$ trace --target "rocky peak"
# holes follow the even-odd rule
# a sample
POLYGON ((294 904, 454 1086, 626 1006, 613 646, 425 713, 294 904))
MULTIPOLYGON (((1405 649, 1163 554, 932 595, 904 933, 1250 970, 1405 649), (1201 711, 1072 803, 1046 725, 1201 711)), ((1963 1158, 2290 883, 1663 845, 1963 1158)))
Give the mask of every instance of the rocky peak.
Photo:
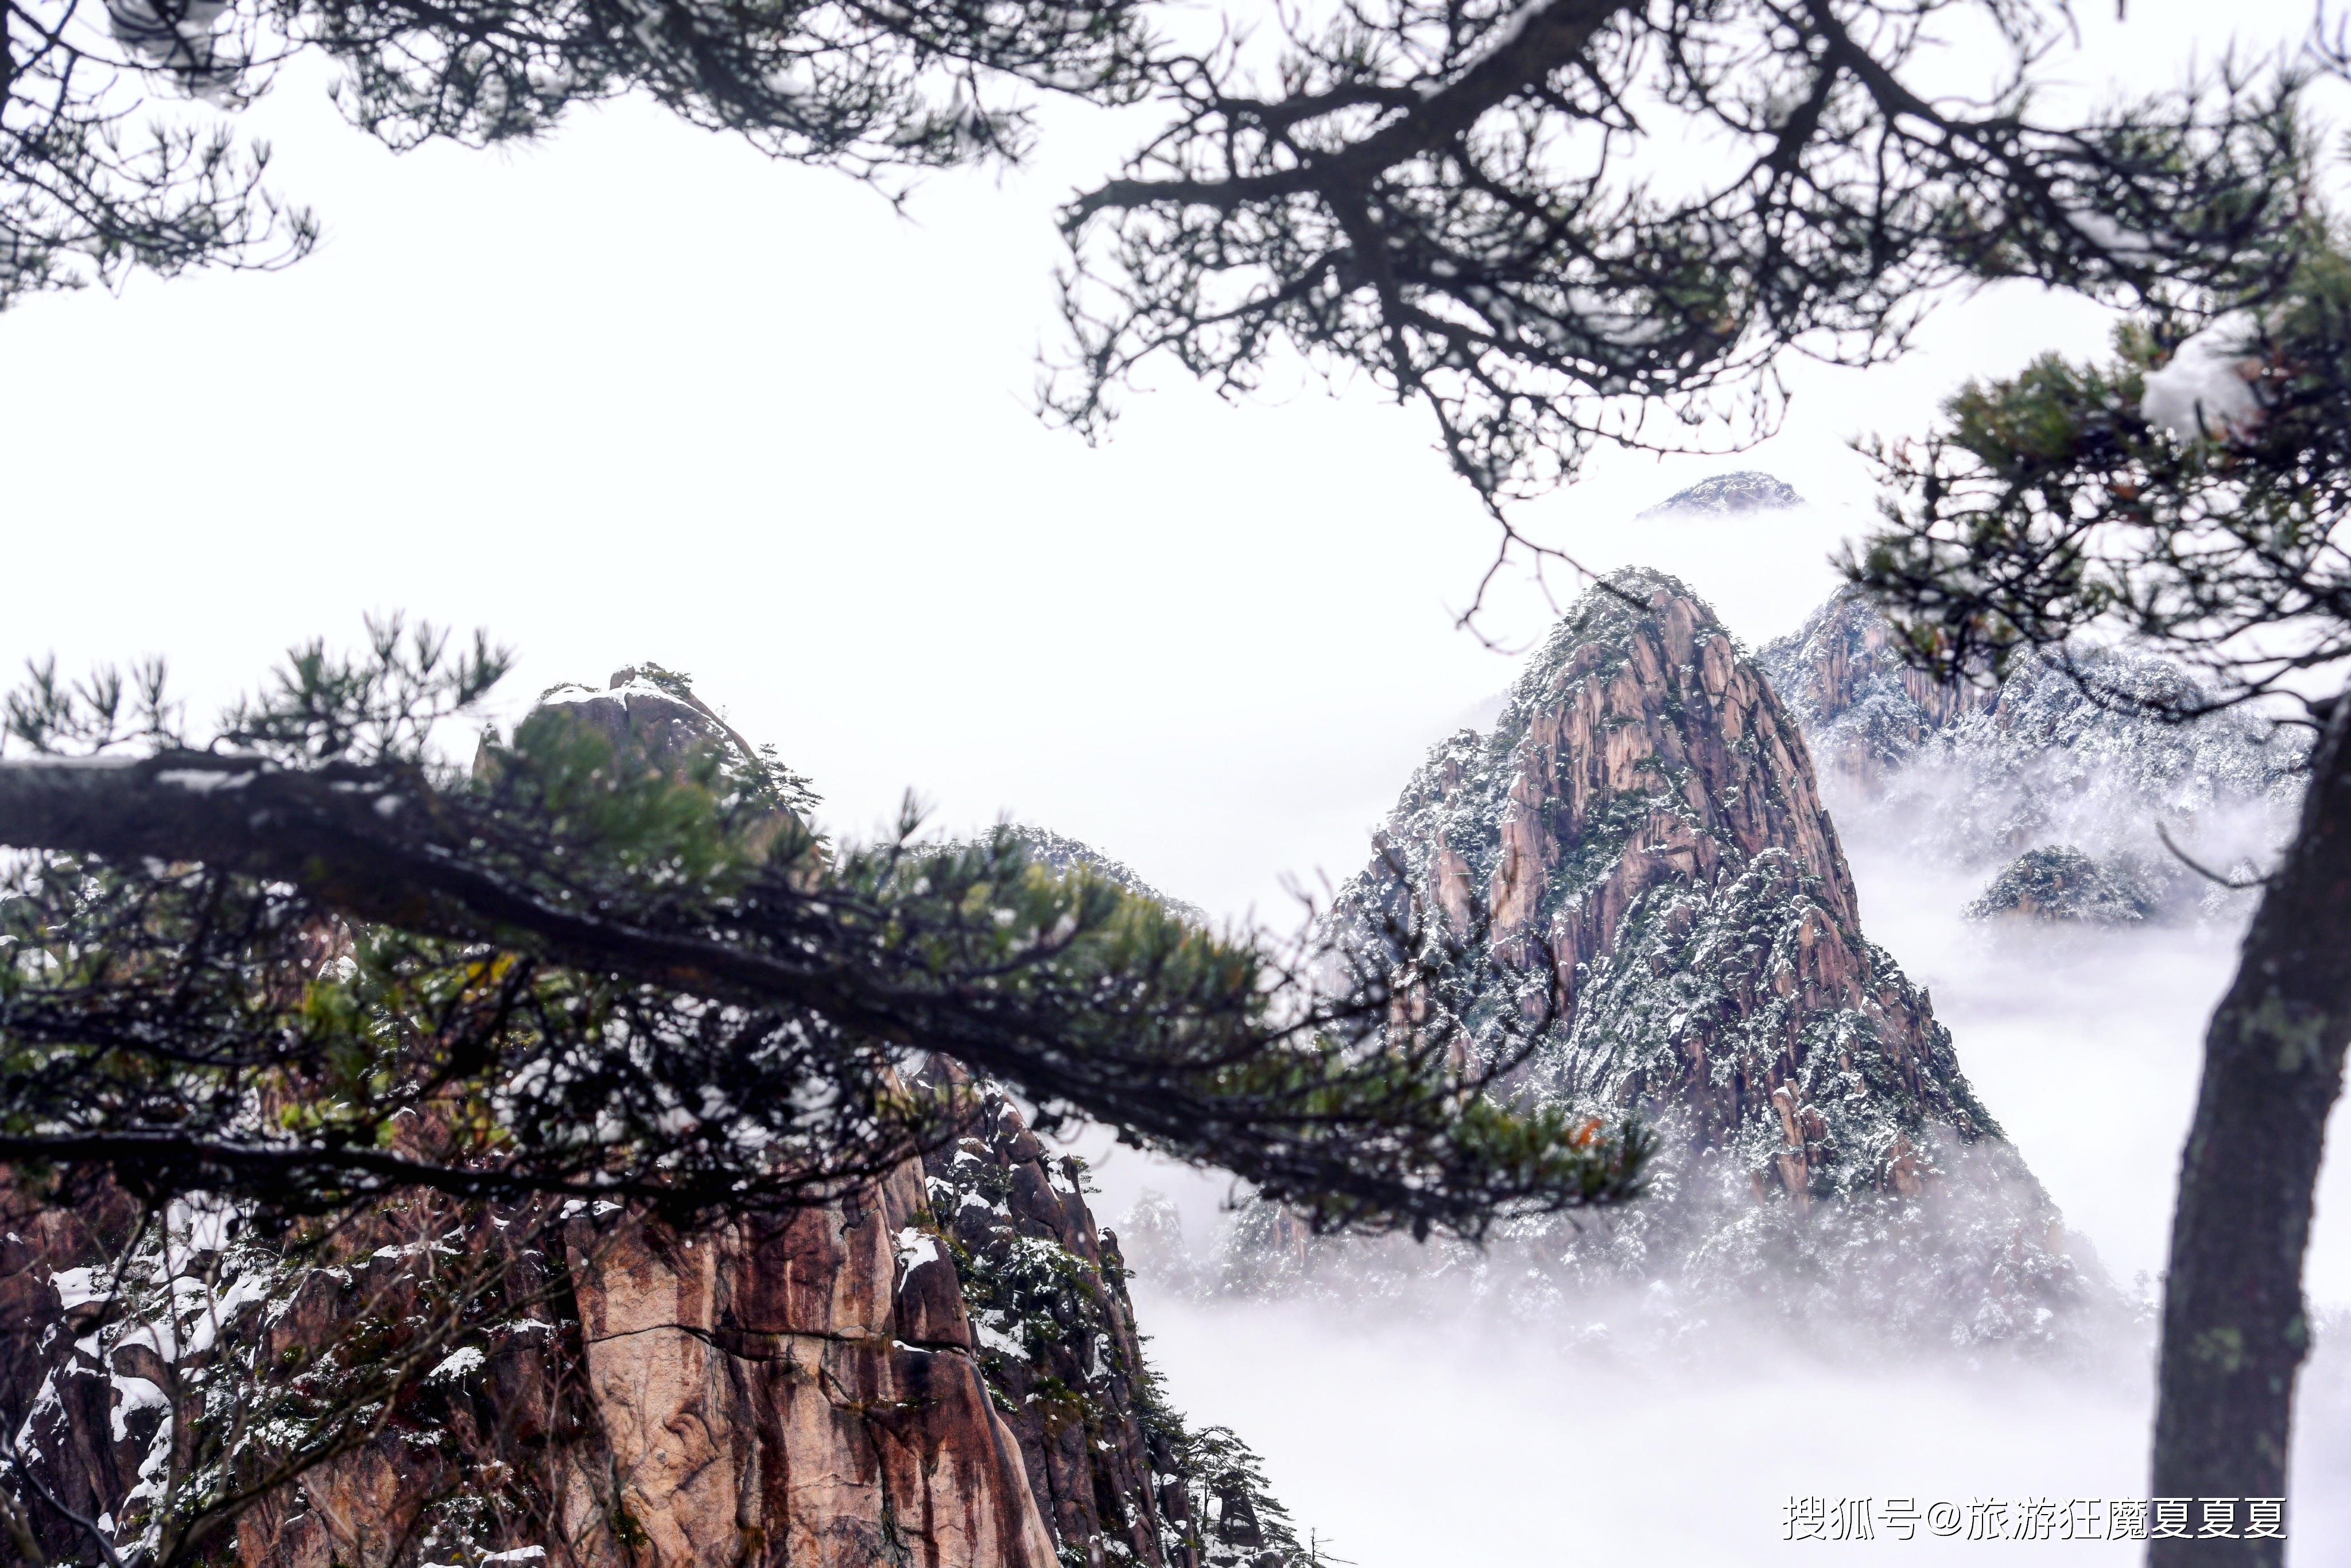
POLYGON ((1523 1092, 1605 1113, 1638 1111, 1665 1133, 1654 1195, 1592 1235, 1545 1242, 1540 1270, 1632 1235, 1615 1261, 1635 1274, 1732 1278, 1792 1257, 1841 1255, 1824 1209, 1964 1198, 1967 1223, 1911 1217, 1933 1233, 1916 1258, 1934 1258, 1902 1287, 1936 1324, 2037 1322, 1950 1296, 1960 1279, 1983 1285, 2015 1247, 2036 1260, 2042 1282, 2071 1276, 2047 1251, 2058 1217, 1970 1089, 1926 996, 1863 934, 1855 886, 1794 717, 1705 602, 1668 575, 1633 570, 1607 577, 1573 607, 1528 664, 1490 734, 1462 731, 1437 745, 1380 833, 1381 859, 1342 890, 1336 919, 1390 922, 1416 901, 1442 915, 1468 946, 1458 1016, 1479 1051, 1506 1050, 1532 1021, 1541 1030, 1520 1076, 1523 1092), (1756 1211, 1813 1218, 1767 1247, 1756 1211))
POLYGON ((2103 863, 2069 844, 2037 847, 2003 868, 1984 892, 1962 911, 1970 919, 2011 919, 2125 926, 2143 922, 2157 911, 2156 898, 2147 891, 2145 869, 2126 858, 2103 863))
MULTIPOLYGON (((1150 1568, 1275 1568, 1307 1563, 1248 1449, 1220 1427, 1194 1430, 1168 1405, 1144 1359, 1115 1239, 1090 1213, 1080 1164, 1050 1156, 1004 1092, 933 1057, 925 1081, 956 1090, 962 1112, 950 1144, 823 1203, 681 1235, 616 1203, 573 1201, 529 1233, 487 1205, 393 1203, 352 1220, 340 1254, 295 1254, 283 1238, 246 1231, 164 1247, 194 1274, 141 1295, 91 1291, 92 1275, 113 1278, 138 1207, 118 1193, 78 1210, 35 1201, 0 1170, 0 1417, 15 1435, 14 1463, 88 1521, 136 1521, 161 1452, 186 1423, 215 1419, 237 1374, 324 1364, 426 1322, 438 1259, 475 1251, 504 1260, 511 1281, 470 1305, 465 1345, 410 1390, 381 1430, 246 1508, 205 1560, 243 1568, 421 1568, 427 1563, 539 1563, 559 1568, 1051 1568, 1123 1562, 1150 1568), (235 1321, 168 1367, 192 1301, 235 1321)), ((667 672, 649 664, 619 671, 606 688, 555 687, 543 706, 592 727, 624 754, 674 767, 711 746, 791 779, 667 672)), ((87 1561, 87 1531, 62 1514, 36 1521, 55 1561, 87 1561)), ((1044 833, 1072 864, 1092 852, 1044 833)))
POLYGON ((657 765, 671 763, 714 743, 730 749, 745 760, 757 759, 759 751, 693 693, 689 678, 651 662, 617 670, 601 690, 578 683, 561 683, 543 693, 537 706, 542 710, 564 712, 602 735, 617 747, 625 747, 657 765))
POLYGON ((1928 739, 1963 716, 1989 711, 1997 702, 1996 690, 1978 684, 1939 682, 1904 661, 1894 628, 1865 600, 1841 592, 1814 612, 1799 632, 1766 645, 1758 657, 1775 692, 1806 734, 1820 766, 1857 780, 1869 780, 1910 758, 1928 739))
POLYGON ((1971 867, 2001 866, 2034 846, 2066 845, 2103 863, 2132 862, 2156 913, 2218 912, 2212 890, 2184 869, 2162 841, 2158 828, 2215 866, 2261 862, 2297 801, 2308 732, 2281 728, 2258 713, 2227 709, 2185 724, 2165 720, 2158 710, 2193 691, 2192 675, 2154 655, 2085 644, 2060 657, 2023 653, 2001 680, 1941 685, 1907 664, 1896 633, 1870 603, 1848 591, 1831 597, 1797 632, 1765 646, 1758 659, 1830 779, 1847 827, 1891 836, 1906 849, 1971 867))
POLYGON ((1084 842, 1031 823, 1009 822, 1003 827, 1033 862, 1063 875, 1081 869, 1158 904, 1179 917, 1198 925, 1207 925, 1207 914, 1197 906, 1173 897, 1150 883, 1131 867, 1084 842))
POLYGON ((665 769, 678 769, 693 758, 716 751, 732 768, 751 769, 777 805, 805 822, 820 800, 806 779, 782 765, 771 747, 755 746, 694 693, 688 677, 650 662, 616 670, 602 689, 578 683, 560 683, 541 694, 535 713, 565 715, 630 755, 665 769))
MULTIPOLYGON (((1757 670, 1704 602, 1669 575, 1636 569, 1613 574, 1585 596, 1555 628, 1517 681, 1490 735, 1462 731, 1441 744, 1410 782, 1376 841, 1424 883, 1426 895, 1463 936, 1482 927, 1495 948, 1523 967, 1545 954, 1567 1013, 1592 963, 1615 949, 1623 922, 1654 888, 1715 884, 1765 858, 1803 884, 1842 929, 1857 925, 1856 896, 1832 823, 1819 799, 1800 735, 1757 670)), ((1350 885, 1356 898, 1395 892, 1377 866, 1350 885)))
MULTIPOLYGON (((1418 892, 1466 936, 1479 927, 1503 970, 1541 975, 1557 1014, 1534 1061, 1544 1091, 1677 1119, 1692 1146, 1735 1150, 1745 1173, 1799 1203, 1855 1186, 1910 1190, 1922 1180, 1917 1135, 1930 1120, 1970 1140, 1996 1130, 1967 1088, 1925 1000, 1860 933, 1856 894, 1799 731, 1759 669, 1702 601, 1669 575, 1629 570, 1603 580, 1560 622, 1520 676, 1490 737, 1452 737, 1407 787, 1380 841, 1401 868, 1375 866, 1349 887, 1357 901, 1418 892)), ((1516 989, 1465 1019, 1494 1043, 1525 1009, 1516 989)))
POLYGON ((1669 517, 1727 516, 1790 508, 1804 505, 1803 498, 1791 486, 1772 476, 1758 471, 1739 471, 1712 477, 1685 489, 1639 515, 1643 519, 1669 517))

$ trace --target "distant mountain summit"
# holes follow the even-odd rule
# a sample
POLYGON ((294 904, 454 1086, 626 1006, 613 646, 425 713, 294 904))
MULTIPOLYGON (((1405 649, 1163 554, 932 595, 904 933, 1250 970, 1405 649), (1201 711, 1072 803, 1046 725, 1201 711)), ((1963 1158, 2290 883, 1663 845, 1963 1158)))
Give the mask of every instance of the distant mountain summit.
POLYGON ((1793 488, 1774 476, 1760 471, 1740 471, 1709 478, 1677 493, 1638 515, 1644 518, 1675 516, 1726 516, 1795 507, 1804 504, 1803 498, 1793 488))
POLYGON ((1180 918, 1206 927, 1210 920, 1199 906, 1174 897, 1148 883, 1131 867, 1084 842, 1029 822, 1007 823, 1007 830, 1034 861, 1062 875, 1080 870, 1086 870, 1126 890, 1157 903, 1180 918))
POLYGON ((1490 736, 1457 735, 1411 780, 1378 841, 1387 856, 1342 890, 1341 910, 1392 910, 1414 894, 1494 957, 1493 979, 1464 1011, 1472 1040, 1499 1050, 1532 986, 1558 1014, 1528 1069, 1540 1093, 1682 1118, 1687 1145, 1725 1155, 1759 1193, 1802 1206, 1851 1190, 1918 1193, 1935 1169, 1919 1147, 1930 1125, 1969 1143, 2000 1132, 1970 1090, 1925 999, 1860 932, 1856 894, 1794 721, 1707 605, 1670 576, 1634 570, 1614 574, 1573 609, 1523 673, 1490 736))
MULTIPOLYGON (((1382 857, 1342 889, 1332 915, 1342 930, 1389 932, 1416 906, 1460 946, 1451 1010, 1473 1052, 1491 1058, 1540 1030, 1514 1085, 1520 1094, 1603 1117, 1636 1112, 1662 1134, 1652 1193, 1614 1216, 1527 1224, 1507 1263, 1458 1259, 1445 1266, 1540 1301, 1577 1282, 1659 1283, 1700 1295, 1758 1292, 1800 1314, 1832 1296, 1877 1327, 1947 1342, 2039 1333, 2088 1285, 2066 1255, 2059 1215, 1971 1088, 1926 995, 1862 932, 1855 890, 1794 718, 1707 605, 1668 575, 1633 570, 1611 575, 1573 607, 1527 665, 1490 733, 1460 732, 1439 745, 1408 784, 1377 840, 1382 857)), ((1264 1219, 1234 1276, 1253 1281, 1355 1266, 1350 1257, 1264 1219)), ((1431 1269, 1426 1256, 1385 1255, 1379 1268, 1431 1269)))
POLYGON ((2193 677, 2177 664, 2145 653, 2084 646, 2074 655, 2076 668, 2108 692, 2102 703, 2056 659, 2025 654, 1999 685, 1939 685, 1907 664, 1893 630, 1868 601, 1843 591, 1822 605, 1798 632, 1764 646, 1757 660, 1800 726, 1847 832, 1895 838, 1905 849, 1976 871, 2006 865, 2029 850, 2084 855, 2113 871, 2120 865, 2150 915, 2216 914, 2237 904, 2190 871, 2164 845, 2158 828, 2210 866, 2240 869, 2265 864, 2299 799, 2308 731, 2281 728, 2256 713, 2229 709, 2185 725, 2164 721, 2144 705, 2179 696, 2193 677))

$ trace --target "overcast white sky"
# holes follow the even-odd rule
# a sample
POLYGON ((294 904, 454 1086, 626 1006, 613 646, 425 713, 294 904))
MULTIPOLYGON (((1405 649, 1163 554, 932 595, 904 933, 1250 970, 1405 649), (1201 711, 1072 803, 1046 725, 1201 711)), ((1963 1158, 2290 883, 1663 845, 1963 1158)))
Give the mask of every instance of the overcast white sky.
MULTIPOLYGON (((633 102, 580 116, 543 145, 485 155, 441 146, 396 159, 334 118, 314 79, 297 72, 248 119, 277 142, 277 186, 319 206, 328 235, 317 256, 284 276, 206 276, 31 302, 0 320, 0 427, 14 590, 0 664, 54 649, 66 665, 162 650, 207 702, 247 681, 297 637, 355 634, 361 612, 392 608, 493 632, 522 653, 518 695, 650 657, 695 674, 705 695, 816 779, 838 827, 870 828, 913 786, 954 826, 1012 812, 1091 841, 1211 910, 1284 915, 1281 876, 1352 870, 1372 824, 1424 748, 1514 669, 1451 624, 1491 549, 1488 524, 1429 446, 1426 423, 1355 389, 1226 407, 1167 370, 1102 451, 1041 426, 1028 410, 1036 349, 1053 339, 1054 204, 1112 162, 1140 126, 1070 117, 1033 170, 934 178, 903 217, 839 176, 777 164, 633 102)), ((1827 548, 1867 515, 1866 476, 1842 443, 1859 431, 1915 429, 1964 374, 2009 371, 2041 349, 2096 350, 2105 325, 2081 304, 2011 288, 1951 308, 1913 361, 1865 376, 1808 374, 1787 433, 1739 460, 1604 460, 1526 521, 1596 564, 1640 559, 1682 570, 1750 636, 1790 627, 1831 587, 1827 548), (1765 466, 1824 505, 1799 520, 1634 528, 1629 514, 1708 472, 1765 466)), ((2218 25, 2271 39, 2299 31, 2303 7, 2141 3, 2126 26, 2085 14, 2086 47, 2058 61, 2084 83, 2161 84, 2218 25)), ((1546 622, 1540 597, 1515 593, 1491 624, 1524 642, 1546 622)))

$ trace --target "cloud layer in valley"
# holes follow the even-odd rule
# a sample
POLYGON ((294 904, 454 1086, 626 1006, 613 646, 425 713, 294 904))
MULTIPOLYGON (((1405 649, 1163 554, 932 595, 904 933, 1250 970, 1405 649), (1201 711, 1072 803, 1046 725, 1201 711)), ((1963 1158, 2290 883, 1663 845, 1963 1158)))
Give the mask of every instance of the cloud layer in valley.
MULTIPOLYGON (((1361 1304, 1202 1302, 1144 1276, 1136 1292, 1155 1359, 1185 1408, 1247 1433, 1301 1521, 1328 1531, 1338 1556, 1367 1568, 1570 1563, 1616 1552, 1659 1563, 1724 1564, 1786 1561, 1782 1511, 1791 1496, 2011 1500, 2133 1498, 2143 1494, 2151 1398, 2152 1324, 2119 1325, 2101 1365, 2040 1364, 1999 1349, 1876 1360, 1851 1351, 1833 1324, 1805 1324, 1800 1339, 1714 1313, 1673 1344, 1644 1331, 1642 1301, 1593 1301, 1571 1322, 1510 1324, 1479 1313, 1384 1319, 1361 1304)), ((1989 930, 1958 915, 1982 876, 1919 864, 1852 817, 1846 833, 1866 930, 1929 989, 1976 1088, 2120 1288, 2143 1299, 2163 1258, 2179 1146, 2192 1105, 2202 1022, 2233 967, 2235 931, 2206 925, 2118 933, 1989 930)), ((2336 1158, 2325 1173, 2309 1276, 2314 1299, 2346 1327, 2342 1340, 2325 1335, 2303 1384, 2292 1562, 2316 1565, 2351 1552, 2351 1161, 2336 1158)), ((1113 1216, 1143 1184, 1176 1190, 1195 1239, 1213 1224, 1218 1185, 1180 1181, 1120 1150, 1103 1163, 1102 1212, 1113 1216)), ((2032 1550, 2066 1561, 2135 1563, 2142 1548, 2118 1543, 1888 1540, 1817 1550, 1929 1556, 2032 1550)))

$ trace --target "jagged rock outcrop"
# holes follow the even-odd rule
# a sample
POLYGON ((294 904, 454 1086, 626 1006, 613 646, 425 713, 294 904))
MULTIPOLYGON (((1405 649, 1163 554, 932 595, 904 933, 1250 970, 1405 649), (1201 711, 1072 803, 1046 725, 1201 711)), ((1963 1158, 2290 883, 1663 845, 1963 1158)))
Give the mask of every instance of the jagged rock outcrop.
MULTIPOLYGON (((557 1563, 604 1564, 988 1565, 1047 1568, 1057 1562, 1054 1542, 1025 1484, 1023 1456, 980 1380, 956 1281, 900 1239, 928 1219, 920 1171, 913 1163, 841 1201, 772 1220, 746 1220, 705 1236, 680 1236, 617 1210, 568 1226, 561 1291, 541 1337, 579 1347, 574 1361, 510 1327, 497 1354, 462 1374, 489 1423, 509 1424, 531 1389, 570 1389, 574 1419, 548 1444, 545 1467, 525 1484, 544 1502, 532 1539, 462 1540, 455 1519, 423 1544, 455 1556, 541 1547, 557 1563)), ((365 1568, 401 1562, 404 1516, 442 1501, 403 1458, 412 1439, 339 1459, 247 1515, 239 1531, 240 1561, 256 1568, 337 1561, 365 1568)))
MULTIPOLYGON (((684 1235, 610 1202, 528 1212, 423 1197, 381 1206, 302 1254, 222 1213, 180 1215, 161 1233, 111 1189, 79 1203, 0 1184, 0 1409, 20 1465, 57 1501, 33 1521, 54 1562, 98 1561, 79 1515, 109 1536, 137 1534, 202 1421, 329 1419, 339 1364, 396 1354, 456 1312, 463 1343, 368 1413, 360 1441, 246 1510, 206 1560, 246 1568, 406 1568, 548 1563, 566 1568, 1283 1568, 1295 1546, 1247 1450, 1217 1427, 1195 1432, 1165 1404, 1144 1359, 1114 1239, 1094 1223, 1078 1162, 1050 1159, 1006 1095, 934 1058, 922 1081, 962 1093, 956 1141, 829 1202, 684 1235)), ((549 702, 656 766, 682 765, 706 746, 758 757, 674 675, 650 665, 621 671, 605 689, 557 688, 549 702)), ((770 764, 788 804, 813 798, 770 764)))
POLYGON ((1766 645, 1756 657, 1776 695, 1804 733, 1815 764, 1824 778, 1872 783, 1913 759, 1933 737, 1996 706, 1997 690, 1974 683, 1942 683, 1903 661, 1894 629, 1862 599, 1840 592, 1813 612, 1800 631, 1766 645))
POLYGON ((1939 685, 1905 664, 1892 630, 1865 600, 1842 592, 1824 603, 1798 632, 1765 646, 1757 659, 1804 734, 1848 832, 1863 832, 1970 869, 2000 866, 2037 845, 2069 844, 2101 862, 2135 862, 2160 914, 2220 913, 2235 905, 2177 860, 2159 837, 2158 828, 2220 871, 2262 863, 2298 801, 2308 732, 2277 727, 2260 715, 2231 709, 2187 724, 2168 723, 2130 705, 2179 695, 2192 677, 2159 657, 2086 647, 2075 653, 2079 667, 2118 699, 2103 705, 2056 661, 2024 654, 1999 684, 1939 685))
POLYGON ((649 663, 620 668, 601 689, 579 683, 560 683, 540 695, 537 711, 558 711, 601 735, 611 745, 656 766, 674 766, 714 746, 726 747, 747 760, 772 756, 772 748, 758 748, 693 693, 690 678, 649 663))
POLYGON ((1083 1162, 1050 1154, 1005 1095, 942 1057, 926 1065, 920 1082, 972 1091, 951 1140, 927 1157, 929 1189, 974 1326, 981 1369, 1028 1462, 1029 1484, 1060 1542, 1087 1561, 1204 1568, 1279 1568, 1299 1551, 1282 1507, 1267 1493, 1227 1431, 1193 1431, 1167 1404, 1144 1358, 1117 1236, 1096 1227, 1086 1201, 1083 1162))
MULTIPOLYGON (((921 1164, 913 1160, 881 1180, 823 1207, 683 1237, 608 1205, 573 1218, 547 1244, 560 1254, 523 1267, 474 1308, 488 1347, 423 1384, 379 1435, 266 1499, 238 1521, 234 1559, 246 1568, 365 1568, 530 1552, 577 1568, 760 1564, 816 1568, 1053 1568, 1063 1557, 1029 1478, 1038 1463, 996 1406, 955 1265, 937 1244, 921 1164), (500 1475, 504 1508, 485 1519, 453 1505, 487 1472, 500 1475)), ((89 1284, 111 1264, 105 1238, 46 1207, 33 1237, 9 1243, 0 1299, 8 1317, 0 1401, 53 1489, 90 1517, 126 1518, 170 1406, 193 1394, 197 1366, 141 1329, 155 1305, 89 1284)), ((184 1247, 169 1295, 183 1315, 195 1300, 273 1313, 265 1351, 306 1344, 350 1354, 359 1317, 422 1311, 411 1253, 377 1224, 342 1263, 287 1269, 266 1246, 184 1247)), ((485 1214, 451 1214, 454 1226, 486 1229, 485 1214)), ((79 1561, 60 1531, 60 1561, 79 1561)))
MULTIPOLYGON (((1030 1490, 1062 1539, 1080 1544, 1108 1540, 1138 1563, 1161 1563, 1165 1546, 1189 1532, 1187 1499, 1176 1494, 1174 1517, 1165 1521, 1150 1478, 1179 1469, 1173 1454, 1152 1455, 1138 1407, 1142 1360, 1115 1245, 1093 1226, 1081 1191, 1082 1169, 1068 1158, 1053 1159, 1002 1094, 984 1090, 956 1128, 956 1138, 926 1159, 927 1176, 957 1273, 971 1282, 980 1360, 1029 1459, 1030 1490)), ((975 1087, 956 1065, 942 1060, 928 1068, 932 1082, 975 1087)))
POLYGON ((1638 516, 1644 519, 1670 517, 1729 516, 1802 507, 1804 499, 1791 486, 1772 476, 1760 471, 1739 471, 1712 477, 1680 491, 1638 516))
POLYGON ((1961 912, 1970 919, 2071 923, 2109 926, 2138 925, 2156 913, 2158 905, 2144 868, 2128 859, 2105 864, 2069 844, 2035 848, 2003 868, 1979 897, 1961 912))
POLYGON ((1556 1014, 1527 1070, 1541 1092, 1603 1105, 1675 1111, 1691 1147, 1719 1151, 1796 1203, 1856 1187, 1915 1192, 1923 1177, 1917 1138, 1930 1123, 1970 1142, 1998 1133, 1960 1075, 1946 1033, 1890 958, 1862 936, 1855 888, 1798 732, 1761 674, 1699 600, 1661 573, 1614 574, 1562 621, 1523 674, 1490 736, 1458 735, 1410 782, 1378 841, 1407 874, 1379 865, 1350 885, 1341 904, 1419 894, 1464 936, 1479 935, 1504 968, 1464 1019, 1489 1051, 1505 1050, 1531 984, 1548 987, 1556 1014))
MULTIPOLYGON (((1669 576, 1635 570, 1612 575, 1574 607, 1529 663, 1490 734, 1456 734, 1415 775, 1378 838, 1383 859, 1342 890, 1336 918, 1362 929, 1394 928, 1414 901, 1439 914, 1468 950, 1457 1014, 1473 1050, 1488 1057, 1529 1047, 1517 1091, 1605 1114, 1638 1112, 1664 1136, 1654 1193, 1609 1221, 1532 1226, 1533 1274, 1667 1281, 1704 1291, 1752 1281, 1875 1291, 1887 1316, 1960 1336, 2028 1331, 2084 1282, 2064 1251, 2061 1218, 1971 1090, 1928 998, 1863 932, 1855 889, 1797 726, 1759 668, 1701 601, 1669 576)), ((1270 1260, 1287 1248, 1269 1230, 1250 1256, 1270 1260)))
MULTIPOLYGON (((952 1270, 919 1240, 929 1216, 919 1171, 910 1163, 871 1188, 777 1225, 738 1226, 712 1239, 671 1237, 616 1215, 610 1235, 575 1243, 581 1337, 603 1443, 572 1459, 573 1470, 609 1471, 620 1483, 621 1505, 659 1562, 699 1564, 742 1561, 851 1565, 890 1563, 1045 1565, 1056 1562, 1055 1543, 1026 1485, 1021 1448, 992 1406, 974 1359, 971 1330, 952 1270)), ((598 1538, 598 1487, 573 1478, 566 1522, 594 1561, 625 1561, 622 1542, 598 1538)))

